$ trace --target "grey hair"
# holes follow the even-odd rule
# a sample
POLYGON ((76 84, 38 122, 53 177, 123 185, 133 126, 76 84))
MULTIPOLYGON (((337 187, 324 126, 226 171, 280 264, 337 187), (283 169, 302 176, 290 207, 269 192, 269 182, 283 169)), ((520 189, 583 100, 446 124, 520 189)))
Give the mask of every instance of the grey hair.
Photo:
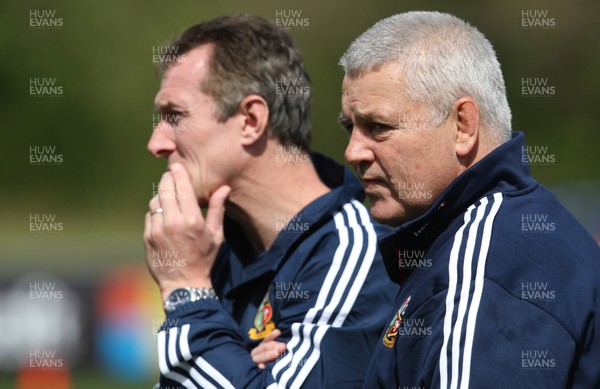
POLYGON ((440 124, 449 115, 453 102, 462 97, 471 96, 479 106, 482 122, 488 132, 486 135, 492 142, 503 143, 511 138, 511 114, 506 95, 505 83, 496 54, 491 44, 479 30, 466 22, 450 14, 437 12, 414 11, 395 15, 379 21, 354 41, 340 59, 339 64, 349 77, 357 77, 367 72, 375 71, 384 65, 398 61, 406 87, 406 97, 413 101, 425 104, 432 110, 433 120, 440 124))

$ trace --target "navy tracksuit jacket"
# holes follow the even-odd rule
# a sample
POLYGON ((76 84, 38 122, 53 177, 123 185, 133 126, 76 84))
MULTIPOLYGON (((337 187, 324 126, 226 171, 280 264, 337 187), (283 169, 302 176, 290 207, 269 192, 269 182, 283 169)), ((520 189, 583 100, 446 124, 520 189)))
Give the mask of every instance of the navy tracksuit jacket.
POLYGON ((522 133, 515 133, 512 140, 499 147, 456 179, 424 215, 399 227, 396 231, 380 239, 380 246, 390 278, 401 286, 394 309, 388 313, 388 325, 379 341, 365 380, 365 388, 415 389, 446 388, 541 388, 600 388, 600 249, 595 241, 553 195, 530 176, 528 162, 542 160, 544 156, 527 154, 522 133))
POLYGON ((312 160, 321 178, 332 190, 310 204, 297 215, 279 215, 274 224, 281 230, 271 248, 257 255, 236 224, 229 219, 225 220, 225 243, 222 247, 213 270, 213 283, 220 300, 203 300, 186 304, 168 316, 158 335, 158 351, 161 388, 298 388, 361 388, 373 351, 388 320, 388 314, 398 287, 390 281, 377 247, 376 228, 361 201, 364 195, 358 182, 350 171, 321 155, 313 154, 312 160), (248 352, 275 328, 281 329, 282 335, 279 340, 287 343, 287 351, 263 370, 256 366, 248 352))

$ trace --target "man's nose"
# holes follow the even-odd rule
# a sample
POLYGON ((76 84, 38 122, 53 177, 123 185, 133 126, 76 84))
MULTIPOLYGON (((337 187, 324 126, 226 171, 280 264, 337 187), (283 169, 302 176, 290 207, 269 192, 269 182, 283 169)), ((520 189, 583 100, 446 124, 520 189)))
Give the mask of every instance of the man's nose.
POLYGON ((153 131, 148 143, 147 148, 150 154, 158 158, 163 157, 168 157, 176 149, 176 145, 173 138, 173 131, 167 123, 161 120, 157 125, 153 131))
POLYGON ((364 163, 372 163, 374 160, 374 154, 370 146, 370 142, 360 129, 356 128, 351 131, 349 142, 344 153, 346 161, 351 165, 358 166, 364 163))

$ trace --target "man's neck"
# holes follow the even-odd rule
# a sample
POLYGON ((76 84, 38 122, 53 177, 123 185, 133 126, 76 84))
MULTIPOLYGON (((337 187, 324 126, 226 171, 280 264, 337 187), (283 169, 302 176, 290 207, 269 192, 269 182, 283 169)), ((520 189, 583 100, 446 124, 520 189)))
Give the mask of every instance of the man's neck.
POLYGON ((303 157, 299 162, 282 162, 274 163, 274 159, 255 163, 241 175, 239 181, 232 190, 226 205, 226 214, 239 224, 256 253, 269 250, 286 220, 290 220, 311 202, 331 190, 320 180, 316 171, 308 156, 303 157))

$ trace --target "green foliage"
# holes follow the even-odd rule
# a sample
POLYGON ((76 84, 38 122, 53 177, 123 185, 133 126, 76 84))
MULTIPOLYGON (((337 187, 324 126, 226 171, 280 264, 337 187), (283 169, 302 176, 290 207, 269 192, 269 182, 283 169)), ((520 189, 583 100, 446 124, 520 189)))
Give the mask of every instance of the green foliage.
MULTIPOLYGON (((45 211, 74 213, 85 219, 117 215, 115 227, 131 231, 136 227, 152 193, 152 183, 158 181, 166 162, 151 159, 144 148, 152 130, 153 98, 159 83, 152 64, 152 49, 190 25, 222 14, 253 13, 275 20, 277 10, 300 10, 310 25, 291 30, 304 56, 314 84, 314 148, 327 153, 342 161, 347 136, 337 126, 342 73, 336 62, 350 42, 376 21, 394 13, 417 9, 434 9, 454 13, 479 27, 495 45, 505 74, 515 128, 526 132, 530 144, 547 145, 558 161, 553 166, 533 166, 534 173, 540 181, 552 185, 568 180, 598 179, 600 132, 596 93, 600 86, 600 55, 597 24, 594 19, 599 7, 597 2, 488 2, 454 4, 443 1, 304 1, 300 3, 276 0, 249 4, 241 1, 207 2, 180 0, 173 2, 100 2, 44 1, 24 2, 13 0, 2 4, 0 20, 5 32, 0 38, 2 86, 0 93, 3 130, 1 175, 4 183, 0 198, 8 207, 7 219, 26 220, 28 213, 45 211), (65 157, 61 166, 29 166, 29 146, 50 145, 65 157), (529 9, 547 10, 556 21, 555 29, 527 30, 521 28, 522 11, 529 9), (521 92, 521 80, 528 77, 546 78, 557 90, 553 97, 525 98, 521 92), (62 97, 30 97, 29 78, 52 77, 64 90, 62 97), (29 25, 30 10, 54 10, 63 21, 62 27, 54 30, 31 29, 29 25)), ((0 228, 14 232, 13 223, 0 228)))

